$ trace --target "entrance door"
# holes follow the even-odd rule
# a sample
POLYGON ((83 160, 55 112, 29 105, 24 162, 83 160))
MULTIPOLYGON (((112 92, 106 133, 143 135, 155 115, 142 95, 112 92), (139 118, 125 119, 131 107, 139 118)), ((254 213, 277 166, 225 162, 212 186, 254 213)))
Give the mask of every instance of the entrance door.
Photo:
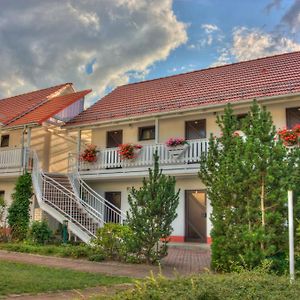
POLYGON ((107 206, 106 208, 105 206, 105 211, 104 216, 105 222, 109 222, 118 223, 120 222, 120 218, 118 214, 115 213, 115 207, 118 207, 116 208, 121 209, 121 192, 105 192, 105 199, 109 202, 107 206))
POLYGON ((199 242, 206 243, 206 237, 207 239, 206 232, 207 223, 206 202, 206 193, 203 191, 191 190, 193 191, 186 191, 185 194, 185 241, 199 242))
POLYGON ((111 148, 118 147, 121 143, 122 145, 123 139, 123 134, 122 130, 118 130, 116 131, 111 131, 107 132, 107 148, 111 148))

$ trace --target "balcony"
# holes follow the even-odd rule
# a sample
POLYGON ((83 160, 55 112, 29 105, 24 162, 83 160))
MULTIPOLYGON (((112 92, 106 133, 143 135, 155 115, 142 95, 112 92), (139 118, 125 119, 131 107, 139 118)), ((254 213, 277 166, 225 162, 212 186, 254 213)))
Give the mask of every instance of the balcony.
POLYGON ((181 154, 177 156, 174 155, 165 144, 152 144, 144 145, 134 160, 122 160, 118 152, 118 148, 110 148, 100 149, 97 156, 97 161, 92 163, 85 162, 80 160, 78 155, 71 154, 69 158, 69 165, 71 173, 76 167, 82 176, 87 179, 108 177, 108 178, 121 176, 143 176, 147 174, 149 167, 153 166, 153 154, 157 151, 159 158, 160 168, 167 174, 179 174, 186 173, 195 174, 199 168, 199 160, 201 156, 207 152, 208 146, 208 139, 201 139, 197 140, 192 140, 188 141, 188 144, 181 154))
POLYGON ((16 176, 20 175, 20 174, 23 169, 23 164, 28 160, 23 158, 25 154, 27 157, 27 153, 29 153, 27 149, 18 148, 14 148, 12 149, 0 149, 0 177, 12 176, 16 176))

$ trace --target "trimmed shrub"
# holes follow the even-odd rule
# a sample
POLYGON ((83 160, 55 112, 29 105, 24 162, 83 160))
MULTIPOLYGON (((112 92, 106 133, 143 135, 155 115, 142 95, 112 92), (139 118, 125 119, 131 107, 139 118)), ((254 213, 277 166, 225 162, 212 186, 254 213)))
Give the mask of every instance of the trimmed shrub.
MULTIPOLYGON (((280 300, 284 299, 295 300, 299 299, 300 291, 300 282, 298 281, 291 285, 287 277, 258 273, 260 272, 249 272, 235 273, 223 275, 204 274, 196 276, 181 278, 173 280, 169 280, 161 276, 156 278, 152 277, 145 281, 141 281, 137 283, 135 288, 118 294, 110 298, 104 299, 125 300, 142 300, 146 299, 181 300, 191 300, 195 299, 202 300, 241 300, 253 299, 274 300, 280 300)), ((102 299, 101 297, 96 299, 102 299)))
POLYGON ((130 254, 130 253, 134 252, 134 244, 133 233, 129 227, 125 225, 118 224, 112 223, 107 223, 101 228, 97 231, 96 238, 92 240, 92 244, 95 251, 101 253, 99 254, 106 253, 107 258, 115 260, 126 261, 130 254))
POLYGON ((29 239, 34 243, 41 244, 45 244, 49 242, 53 235, 51 230, 48 225, 46 221, 36 221, 31 224, 28 234, 29 239))

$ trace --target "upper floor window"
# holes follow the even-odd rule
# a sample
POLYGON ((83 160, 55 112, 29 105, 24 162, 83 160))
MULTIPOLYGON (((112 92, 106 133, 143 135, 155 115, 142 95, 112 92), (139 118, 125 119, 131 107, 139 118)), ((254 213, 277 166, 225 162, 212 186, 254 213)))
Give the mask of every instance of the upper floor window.
POLYGON ((0 190, 0 198, 4 199, 5 193, 5 191, 0 190))
POLYGON ((140 127, 138 130, 138 137, 139 141, 150 140, 154 140, 155 138, 155 126, 149 126, 147 127, 140 127))
POLYGON ((196 139, 206 138, 206 120, 204 119, 199 120, 187 121, 185 124, 185 137, 187 140, 196 139))
POLYGON ((295 107, 297 108, 287 108, 286 111, 286 116, 287 124, 286 124, 288 128, 292 128, 293 127, 297 124, 300 124, 300 107, 295 107))
POLYGON ((1 142, 0 147, 8 147, 9 145, 9 135, 2 135, 1 138, 1 142))

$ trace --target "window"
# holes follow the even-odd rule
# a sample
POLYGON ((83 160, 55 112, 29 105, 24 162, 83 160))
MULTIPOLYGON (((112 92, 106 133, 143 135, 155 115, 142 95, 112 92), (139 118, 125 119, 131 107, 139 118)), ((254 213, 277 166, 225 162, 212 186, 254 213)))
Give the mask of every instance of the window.
POLYGON ((286 124, 288 128, 292 128, 293 127, 297 124, 300 124, 300 107, 295 107, 297 108, 287 108, 286 111, 286 116, 287 124, 286 124))
POLYGON ((238 126, 238 130, 241 130, 242 128, 242 124, 243 120, 247 117, 247 114, 245 113, 243 114, 239 114, 235 117, 237 117, 238 126))
POLYGON ((0 198, 3 198, 4 200, 5 191, 0 190, 0 198))
POLYGON ((117 130, 115 131, 111 131, 107 132, 107 148, 111 148, 118 147, 121 143, 122 145, 123 139, 123 131, 121 130, 117 130))
POLYGON ((150 140, 154 140, 155 138, 155 126, 150 126, 146 127, 140 127, 139 130, 139 141, 150 140))
POLYGON ((206 120, 204 119, 200 120, 188 121, 185 123, 185 138, 188 140, 197 139, 206 138, 206 120))
POLYGON ((1 138, 1 143, 0 147, 8 147, 9 145, 9 135, 2 135, 1 138))

